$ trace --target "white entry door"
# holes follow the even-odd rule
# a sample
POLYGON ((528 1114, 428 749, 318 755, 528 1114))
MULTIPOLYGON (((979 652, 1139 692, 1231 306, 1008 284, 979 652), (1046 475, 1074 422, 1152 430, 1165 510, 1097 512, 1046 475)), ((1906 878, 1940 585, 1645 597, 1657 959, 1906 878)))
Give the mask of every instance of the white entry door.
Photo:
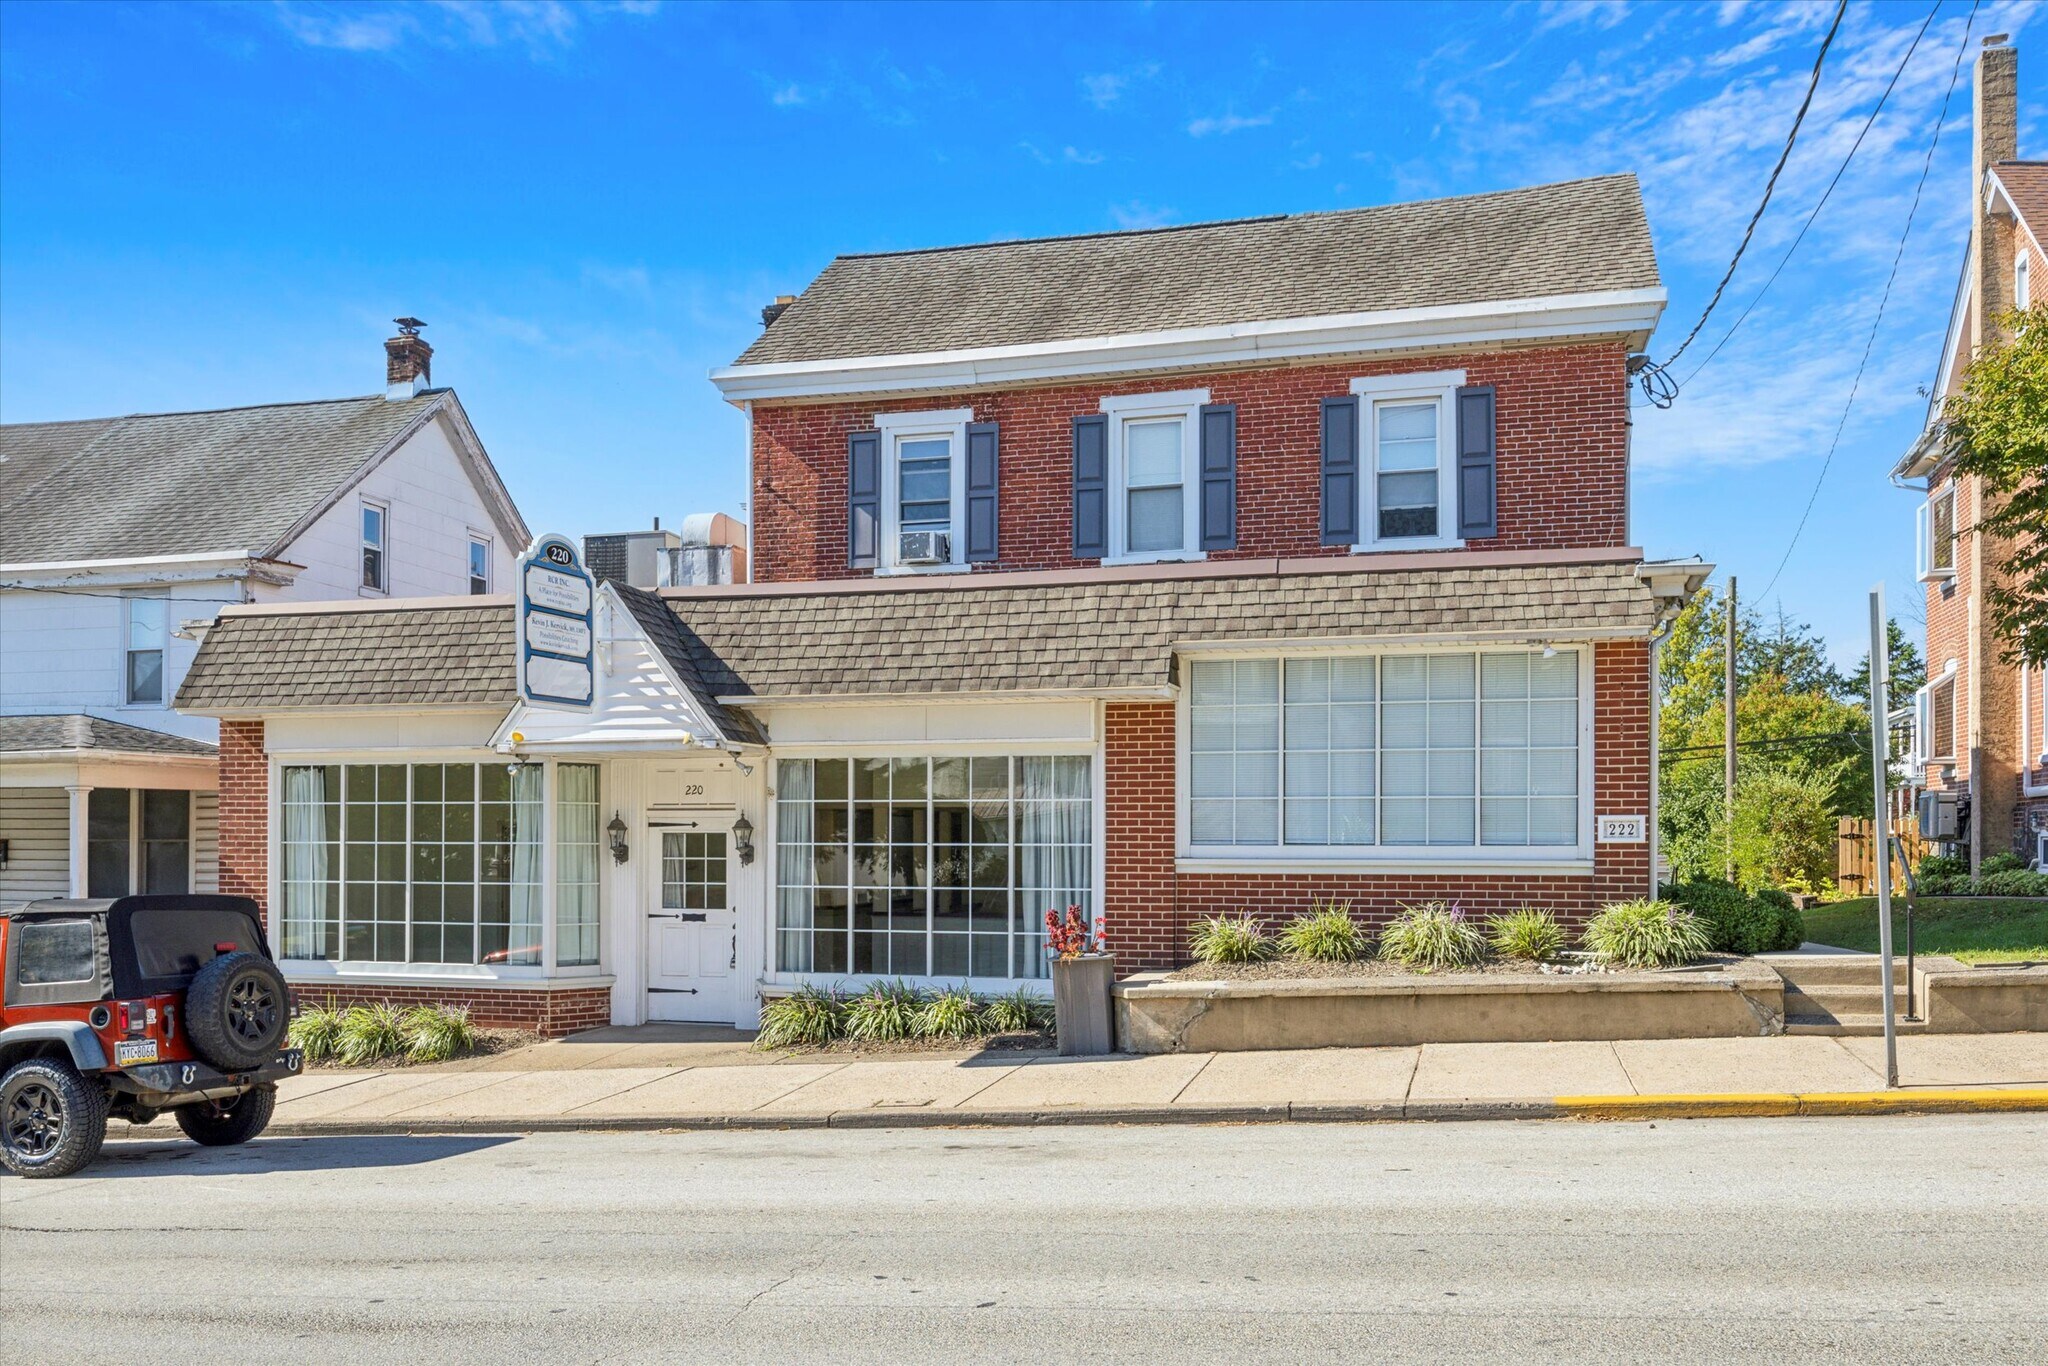
POLYGON ((647 1019, 732 1023, 738 1002, 735 929, 736 917, 728 891, 727 834, 722 827, 706 829, 659 829, 660 871, 646 915, 647 1019))

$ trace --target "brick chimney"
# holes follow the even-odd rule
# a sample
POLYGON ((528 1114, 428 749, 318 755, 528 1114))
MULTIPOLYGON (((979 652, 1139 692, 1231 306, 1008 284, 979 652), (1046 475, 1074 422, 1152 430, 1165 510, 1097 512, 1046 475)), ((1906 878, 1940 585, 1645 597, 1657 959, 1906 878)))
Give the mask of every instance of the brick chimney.
POLYGON ((1977 348, 1997 339, 1997 316, 2013 306, 2012 262, 2014 253, 2014 225, 2009 213, 1989 210, 1986 191, 1988 173, 1997 163, 2017 159, 2017 53, 2004 33, 1985 37, 1975 73, 1972 171, 1970 184, 1977 270, 1978 302, 1972 324, 1974 344, 1977 348))
POLYGON ((386 399, 395 401, 411 398, 430 387, 430 370, 433 348, 420 335, 420 329, 426 325, 416 318, 402 317, 395 320, 400 334, 386 341, 387 363, 387 380, 386 399))
POLYGON ((778 295, 772 304, 764 307, 761 313, 762 322, 764 329, 772 325, 796 300, 796 295, 778 295))

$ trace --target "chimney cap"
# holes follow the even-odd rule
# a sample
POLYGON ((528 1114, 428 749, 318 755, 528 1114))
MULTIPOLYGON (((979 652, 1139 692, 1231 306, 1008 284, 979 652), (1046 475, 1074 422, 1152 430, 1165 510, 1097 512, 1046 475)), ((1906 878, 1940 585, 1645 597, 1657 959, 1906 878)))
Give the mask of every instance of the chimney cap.
POLYGON ((405 316, 393 320, 399 329, 401 335, 409 337, 418 337, 420 329, 427 325, 424 321, 413 317, 405 316))
POLYGON ((780 294, 775 297, 774 303, 782 305, 789 305, 794 303, 798 296, 794 294, 780 294))
POLYGON ((2010 41, 2010 35, 2006 33, 1999 33, 1986 36, 1982 41, 1983 47, 1988 48, 2002 47, 2010 41))

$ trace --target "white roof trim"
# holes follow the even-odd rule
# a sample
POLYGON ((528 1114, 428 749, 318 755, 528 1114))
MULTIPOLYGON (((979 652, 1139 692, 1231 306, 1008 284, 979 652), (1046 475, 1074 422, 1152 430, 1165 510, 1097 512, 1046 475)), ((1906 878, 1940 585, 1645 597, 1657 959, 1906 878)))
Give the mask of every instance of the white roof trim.
POLYGON ((728 402, 908 390, 956 389, 1123 371, 1239 364, 1327 354, 1347 354, 1625 333, 1634 348, 1647 343, 1668 299, 1662 286, 1469 304, 1376 311, 938 352, 722 367, 709 376, 728 402))

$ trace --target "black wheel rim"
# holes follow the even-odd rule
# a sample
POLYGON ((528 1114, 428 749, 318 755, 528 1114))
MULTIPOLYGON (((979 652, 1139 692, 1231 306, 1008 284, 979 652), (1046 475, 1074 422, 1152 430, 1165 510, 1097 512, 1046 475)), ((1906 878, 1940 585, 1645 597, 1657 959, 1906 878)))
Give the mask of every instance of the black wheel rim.
POLYGON ((232 1033, 246 1045, 265 1046, 273 1037, 280 1015, 280 1003, 270 984, 260 976, 252 974, 235 982, 229 992, 227 1002, 227 1023, 232 1033))
POLYGON ((5 1141, 9 1150, 25 1158, 38 1159, 45 1157, 56 1148, 62 1136, 65 1116, 63 1102, 55 1089, 39 1081, 30 1081, 17 1089, 8 1101, 5 1119, 5 1141))

